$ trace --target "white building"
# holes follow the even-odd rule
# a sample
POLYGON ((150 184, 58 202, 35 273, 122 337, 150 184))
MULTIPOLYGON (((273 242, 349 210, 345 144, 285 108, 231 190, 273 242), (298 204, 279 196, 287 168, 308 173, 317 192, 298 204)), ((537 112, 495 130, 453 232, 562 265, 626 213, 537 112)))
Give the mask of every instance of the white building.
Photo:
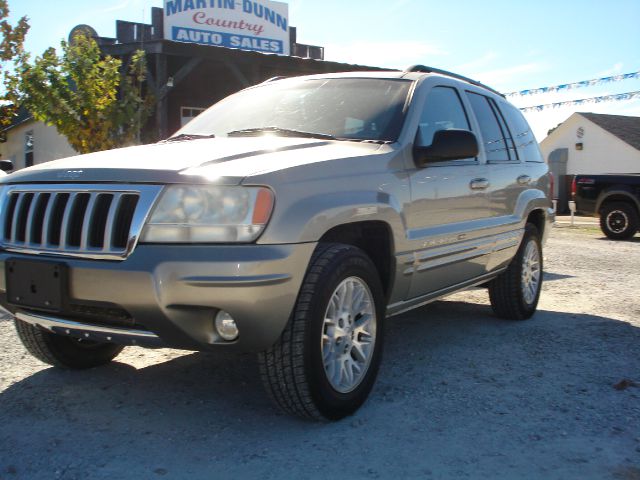
POLYGON ((25 167, 50 161, 70 156, 77 155, 76 151, 70 146, 65 137, 59 134, 55 127, 36 121, 24 111, 19 113, 13 123, 3 131, 3 140, 0 144, 0 159, 13 161, 14 171, 25 167))
POLYGON ((553 196, 559 200, 558 204, 561 211, 569 199, 569 186, 574 174, 635 173, 640 173, 640 117, 587 113, 574 113, 540 143, 541 150, 556 179, 556 190, 553 196))

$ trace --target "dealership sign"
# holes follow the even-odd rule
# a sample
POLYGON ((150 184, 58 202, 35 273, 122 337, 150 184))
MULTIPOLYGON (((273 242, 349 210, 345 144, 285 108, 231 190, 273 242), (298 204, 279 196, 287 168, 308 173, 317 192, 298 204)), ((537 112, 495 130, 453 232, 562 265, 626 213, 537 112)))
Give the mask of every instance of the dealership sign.
POLYGON ((166 0, 164 10, 164 37, 169 40, 202 44, 285 55, 290 55, 288 20, 288 4, 267 0, 166 0))

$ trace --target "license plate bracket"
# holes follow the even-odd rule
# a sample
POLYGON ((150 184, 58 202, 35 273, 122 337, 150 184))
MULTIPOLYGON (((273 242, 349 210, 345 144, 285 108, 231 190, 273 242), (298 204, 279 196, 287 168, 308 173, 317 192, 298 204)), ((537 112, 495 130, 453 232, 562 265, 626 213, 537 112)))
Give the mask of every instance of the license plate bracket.
POLYGON ((26 260, 10 258, 5 261, 5 272, 7 292, 7 300, 10 304, 54 312, 58 312, 62 310, 68 283, 68 269, 64 263, 26 260))

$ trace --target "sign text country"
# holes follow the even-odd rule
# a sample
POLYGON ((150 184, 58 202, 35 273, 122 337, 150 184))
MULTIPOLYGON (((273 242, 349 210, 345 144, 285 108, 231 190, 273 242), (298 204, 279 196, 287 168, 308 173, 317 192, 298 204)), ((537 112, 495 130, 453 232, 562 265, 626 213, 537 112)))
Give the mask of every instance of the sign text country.
POLYGON ((248 23, 243 20, 237 21, 223 20, 210 17, 209 18, 205 12, 198 12, 193 15, 193 22, 200 25, 214 26, 224 28, 240 30, 247 30, 253 32, 257 36, 261 35, 265 28, 261 25, 248 23))
POLYGON ((284 53, 284 46, 282 41, 272 39, 258 38, 240 35, 178 27, 173 27, 173 31, 172 40, 184 42, 190 42, 232 48, 246 49, 263 52, 280 54, 284 53))

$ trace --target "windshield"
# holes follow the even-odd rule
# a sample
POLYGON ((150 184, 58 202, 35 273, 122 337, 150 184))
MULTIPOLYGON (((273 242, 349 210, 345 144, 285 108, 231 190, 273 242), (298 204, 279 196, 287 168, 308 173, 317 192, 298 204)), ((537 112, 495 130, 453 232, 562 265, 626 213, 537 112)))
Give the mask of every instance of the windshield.
POLYGON ((389 142, 397 140, 404 118, 403 110, 411 82, 403 79, 380 79, 344 78, 340 79, 312 79, 296 81, 278 81, 242 91, 219 102, 198 116, 179 131, 175 135, 213 135, 217 137, 264 134, 311 137, 316 134, 320 137, 351 140, 389 142))

